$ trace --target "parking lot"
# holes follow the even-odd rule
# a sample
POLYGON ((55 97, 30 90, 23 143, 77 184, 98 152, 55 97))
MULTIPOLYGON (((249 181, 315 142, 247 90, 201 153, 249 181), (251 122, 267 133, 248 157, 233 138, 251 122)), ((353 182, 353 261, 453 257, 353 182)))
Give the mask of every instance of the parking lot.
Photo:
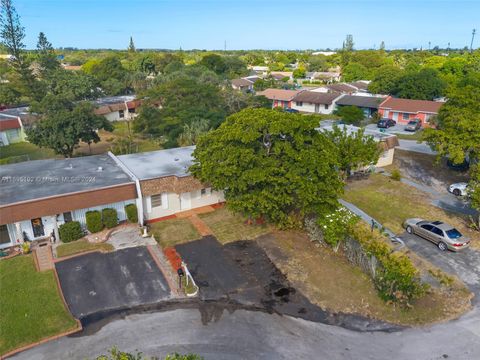
POLYGON ((148 251, 146 247, 136 247, 105 254, 101 253, 92 253, 62 261, 55 264, 62 290, 69 308, 74 316, 79 319, 91 314, 116 309, 128 308, 140 305, 155 303, 169 298, 170 292, 167 282, 148 251))

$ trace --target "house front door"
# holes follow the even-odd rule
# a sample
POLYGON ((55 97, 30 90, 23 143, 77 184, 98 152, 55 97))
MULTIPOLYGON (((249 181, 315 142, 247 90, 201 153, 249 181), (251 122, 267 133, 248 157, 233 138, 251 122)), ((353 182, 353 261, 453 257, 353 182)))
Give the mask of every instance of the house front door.
POLYGON ((315 113, 318 113, 320 108, 320 105, 319 104, 315 104, 315 113))
POLYGON ((180 194, 180 209, 183 210, 187 210, 191 209, 191 193, 189 192, 185 193, 180 194))
POLYGON ((33 231, 34 238, 45 236, 43 223, 41 218, 36 218, 31 220, 32 227, 33 231))

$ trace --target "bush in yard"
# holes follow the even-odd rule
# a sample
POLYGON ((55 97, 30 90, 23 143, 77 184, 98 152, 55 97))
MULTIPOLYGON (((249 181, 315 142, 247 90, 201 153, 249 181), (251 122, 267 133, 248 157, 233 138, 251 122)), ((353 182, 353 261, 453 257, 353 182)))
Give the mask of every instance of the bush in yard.
POLYGON ((135 204, 129 204, 125 206, 125 210, 127 218, 130 223, 137 223, 138 221, 138 215, 137 208, 135 204))
POLYGON ((103 229, 102 216, 100 212, 98 211, 88 211, 86 214, 86 222, 87 228, 90 233, 95 233, 100 231, 103 229))
POLYGON ((82 231, 80 223, 77 221, 72 221, 64 224, 60 225, 59 229, 59 233, 60 239, 62 242, 66 243, 77 240, 83 237, 83 231, 82 231))
POLYGON ((111 208, 106 208, 102 210, 102 220, 104 225, 109 229, 114 227, 118 225, 118 221, 117 212, 115 209, 111 208))
POLYGON ((352 232, 352 237, 359 242, 366 254, 375 257, 378 261, 380 265, 374 279, 375 285, 380 295, 383 300, 397 302, 403 305, 408 305, 410 300, 416 299, 425 294, 428 285, 423 284, 420 280, 419 273, 409 258, 405 254, 397 252, 393 252, 391 247, 384 241, 373 235, 367 226, 356 226, 352 232))
POLYGON ((392 172, 390 177, 392 180, 399 181, 401 180, 401 174, 399 170, 398 169, 394 169, 392 172))
POLYGON ((319 218, 317 222, 323 238, 323 241, 333 247, 336 252, 341 242, 341 241, 345 239, 355 224, 359 221, 359 217, 354 214, 343 206, 341 206, 332 213, 319 218))

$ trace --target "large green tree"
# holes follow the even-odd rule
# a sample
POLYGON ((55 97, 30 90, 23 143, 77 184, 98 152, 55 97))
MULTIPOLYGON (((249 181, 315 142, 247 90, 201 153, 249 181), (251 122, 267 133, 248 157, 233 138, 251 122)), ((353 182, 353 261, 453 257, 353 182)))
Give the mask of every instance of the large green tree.
POLYGON ((368 88, 369 92, 376 94, 392 94, 396 86, 399 79, 403 75, 403 70, 393 65, 383 65, 374 71, 372 82, 369 84, 368 88))
POLYGON ((359 107, 355 106, 341 106, 336 112, 337 115, 341 117, 341 118, 345 123, 350 124, 359 125, 360 121, 364 119, 365 115, 364 113, 359 107))
POLYGON ((48 76, 48 73, 57 69, 58 69, 60 65, 56 57, 52 44, 48 40, 46 36, 43 32, 40 32, 37 43, 37 60, 41 70, 44 76, 48 76))
POLYGON ((425 68, 417 72, 410 72, 399 78, 392 92, 392 94, 401 98, 425 100, 431 100, 443 96, 447 85, 445 81, 441 79, 437 70, 429 68, 425 68))
POLYGON ((304 216, 312 213, 323 214, 331 211, 337 207, 337 198, 344 186, 337 171, 338 163, 338 156, 336 147, 327 137, 316 130, 318 122, 314 117, 291 114, 265 109, 246 109, 231 116, 218 128, 201 137, 194 152, 194 163, 191 169, 194 176, 218 189, 224 190, 228 207, 252 218, 264 217, 268 221, 285 227, 299 225, 304 216))
POLYGON ((374 140, 372 136, 367 136, 363 129, 350 133, 347 127, 343 126, 341 127, 334 125, 332 130, 324 132, 327 137, 336 145, 337 149, 338 160, 339 166, 344 176, 348 176, 351 172, 353 170, 359 169, 369 165, 377 163, 380 155, 381 150, 378 143, 374 140))
POLYGON ((104 117, 95 115, 93 105, 86 102, 74 103, 64 97, 51 95, 47 95, 40 103, 33 103, 30 108, 39 118, 31 128, 27 129, 27 137, 30 142, 38 146, 52 149, 56 154, 60 154, 66 157, 72 157, 76 146, 82 141, 89 145, 100 140, 97 130, 102 129, 113 131, 113 126, 104 117))

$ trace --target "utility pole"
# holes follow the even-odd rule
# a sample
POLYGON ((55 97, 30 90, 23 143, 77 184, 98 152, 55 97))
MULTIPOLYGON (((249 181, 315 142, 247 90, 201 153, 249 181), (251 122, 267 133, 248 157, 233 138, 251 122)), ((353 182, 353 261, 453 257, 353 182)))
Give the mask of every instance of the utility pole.
POLYGON ((476 33, 476 29, 473 29, 472 32, 472 37, 470 47, 470 52, 471 54, 473 50, 473 46, 474 38, 476 33))
POLYGON ((430 51, 431 46, 431 42, 429 40, 428 45, 428 50, 430 51))
POLYGON ((224 52, 226 52, 227 48, 227 42, 225 39, 224 44, 224 52))

